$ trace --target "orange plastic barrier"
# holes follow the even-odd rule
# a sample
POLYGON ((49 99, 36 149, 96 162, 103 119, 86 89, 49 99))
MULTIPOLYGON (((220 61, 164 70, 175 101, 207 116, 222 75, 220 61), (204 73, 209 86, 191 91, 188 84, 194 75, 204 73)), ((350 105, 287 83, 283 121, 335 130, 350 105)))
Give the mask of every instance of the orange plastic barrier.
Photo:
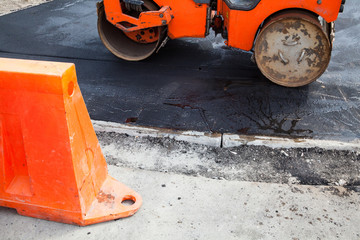
POLYGON ((74 64, 10 59, 0 58, 0 206, 15 208, 19 214, 49 220, 72 224, 85 225, 116 219, 133 215, 141 207, 142 199, 137 193, 108 175, 107 166, 95 133, 77 82, 74 64), (122 203, 128 199, 135 203, 129 206, 122 203))

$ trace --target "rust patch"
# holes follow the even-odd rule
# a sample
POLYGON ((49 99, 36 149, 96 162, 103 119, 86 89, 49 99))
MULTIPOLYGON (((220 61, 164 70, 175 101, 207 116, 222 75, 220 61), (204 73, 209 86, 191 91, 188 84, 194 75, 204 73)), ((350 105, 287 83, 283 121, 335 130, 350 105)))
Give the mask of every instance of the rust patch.
POLYGON ((270 67, 266 66, 262 66, 267 70, 268 74, 274 78, 280 80, 285 79, 288 77, 284 74, 282 74, 279 72, 270 67))
POLYGON ((103 191, 100 191, 98 195, 97 194, 97 199, 99 203, 112 203, 115 199, 115 197, 113 195, 104 193, 103 191))
POLYGON ((302 29, 300 30, 305 36, 309 36, 307 37, 311 38, 311 36, 308 32, 307 29, 302 29))
POLYGON ((259 47, 259 51, 262 52, 263 52, 267 53, 268 51, 268 43, 265 39, 264 41, 262 41, 259 47))
POLYGON ((268 64, 267 63, 272 61, 272 58, 267 56, 263 56, 261 60, 261 64, 264 65, 268 64))

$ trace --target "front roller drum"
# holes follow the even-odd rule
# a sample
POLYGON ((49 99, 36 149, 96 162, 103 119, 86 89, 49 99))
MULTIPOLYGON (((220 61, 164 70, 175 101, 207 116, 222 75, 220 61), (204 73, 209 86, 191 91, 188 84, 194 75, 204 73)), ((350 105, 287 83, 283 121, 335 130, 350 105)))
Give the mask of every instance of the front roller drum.
MULTIPOLYGON (((98 29, 99 35, 103 43, 108 50, 116 56, 122 59, 129 61, 139 61, 147 58, 153 54, 160 45, 165 35, 164 27, 156 27, 134 31, 124 32, 109 22, 106 18, 103 2, 99 2, 98 5, 98 29)), ((159 10, 157 6, 149 0, 143 0, 144 3, 142 7, 143 11, 152 11, 159 10)), ((134 14, 140 15, 140 12, 134 14)))
POLYGON ((264 27, 257 38, 254 49, 256 62, 261 72, 270 80, 277 84, 288 87, 297 87, 306 85, 314 81, 322 75, 326 69, 330 61, 331 55, 331 45, 328 37, 316 16, 309 14, 296 12, 281 15, 270 20, 264 27))

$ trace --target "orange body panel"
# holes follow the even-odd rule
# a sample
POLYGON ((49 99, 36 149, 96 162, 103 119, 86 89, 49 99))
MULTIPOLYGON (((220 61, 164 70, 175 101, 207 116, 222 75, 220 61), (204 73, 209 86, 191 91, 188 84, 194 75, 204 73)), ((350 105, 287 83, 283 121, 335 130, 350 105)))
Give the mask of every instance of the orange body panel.
POLYGON ((85 225, 133 215, 141 205, 141 197, 133 191, 108 175, 106 162, 103 156, 76 79, 75 66, 71 64, 7 59, 0 58, 0 206, 16 208, 19 214, 66 223, 85 225), (120 203, 129 198, 136 202, 131 206, 125 206, 120 203))
POLYGON ((171 39, 186 37, 205 37, 206 29, 206 23, 207 11, 209 6, 206 4, 197 4, 192 0, 153 0, 159 7, 168 6, 172 9, 172 13, 174 17, 168 26, 168 34, 171 39))
POLYGON ((153 1, 161 8, 159 11, 154 11, 141 13, 138 19, 127 15, 122 14, 122 11, 118 0, 104 0, 105 12, 108 21, 119 28, 124 31, 133 31, 142 28, 156 27, 157 26, 168 25, 168 36, 173 39, 185 37, 205 37, 206 27, 206 21, 208 5, 204 4, 197 4, 192 0, 157 0, 153 1), (121 24, 117 24, 123 21, 139 26, 132 28, 124 28, 121 24), (164 14, 161 19, 160 14, 164 14))
POLYGON ((224 18, 224 25, 228 31, 228 39, 227 44, 230 46, 242 49, 248 51, 252 49, 254 40, 259 27, 264 20, 273 14, 282 10, 289 9, 304 9, 315 13, 322 17, 328 22, 332 22, 336 20, 339 13, 341 2, 341 0, 323 0, 321 4, 318 4, 316 0, 261 0, 257 6, 252 10, 248 11, 232 10, 229 9, 225 2, 221 1, 218 7, 218 11, 224 18))

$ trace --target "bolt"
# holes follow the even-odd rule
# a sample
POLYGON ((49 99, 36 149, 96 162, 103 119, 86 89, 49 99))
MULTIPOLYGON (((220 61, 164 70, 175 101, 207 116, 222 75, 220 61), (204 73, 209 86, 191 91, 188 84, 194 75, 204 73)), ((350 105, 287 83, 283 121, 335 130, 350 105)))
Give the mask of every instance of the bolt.
POLYGON ((162 25, 166 25, 167 21, 166 23, 166 20, 162 20, 162 25))
POLYGON ((159 16, 161 17, 159 18, 161 18, 165 17, 164 16, 161 12, 159 16))

